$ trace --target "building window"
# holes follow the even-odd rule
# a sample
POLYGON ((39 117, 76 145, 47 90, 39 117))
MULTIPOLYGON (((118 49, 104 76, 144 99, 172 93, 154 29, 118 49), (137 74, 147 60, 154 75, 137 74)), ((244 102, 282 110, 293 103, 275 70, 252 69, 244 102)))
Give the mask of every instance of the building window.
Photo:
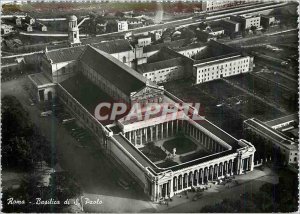
POLYGON ((126 57, 124 55, 123 59, 123 63, 126 63, 126 57))

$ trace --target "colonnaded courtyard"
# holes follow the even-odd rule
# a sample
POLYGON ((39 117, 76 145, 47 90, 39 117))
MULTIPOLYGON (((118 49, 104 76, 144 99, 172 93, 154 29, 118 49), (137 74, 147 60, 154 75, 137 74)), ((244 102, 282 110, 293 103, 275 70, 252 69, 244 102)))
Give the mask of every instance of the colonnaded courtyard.
POLYGON ((212 154, 212 153, 205 148, 198 142, 193 140, 193 139, 181 134, 177 134, 179 135, 173 137, 153 142, 147 143, 144 147, 140 148, 141 152, 145 155, 159 167, 165 168, 169 167, 183 163, 212 154))

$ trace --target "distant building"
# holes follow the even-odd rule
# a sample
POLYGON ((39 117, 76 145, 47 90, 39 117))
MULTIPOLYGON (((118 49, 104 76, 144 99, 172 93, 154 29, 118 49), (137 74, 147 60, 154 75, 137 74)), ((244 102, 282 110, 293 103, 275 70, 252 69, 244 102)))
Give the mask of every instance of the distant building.
POLYGON ((22 26, 22 19, 19 17, 14 16, 13 19, 14 23, 18 26, 22 26))
POLYGON ((207 31, 210 35, 215 36, 220 36, 224 34, 225 32, 224 28, 220 27, 212 27, 207 30, 207 31))
POLYGON ((17 72, 21 72, 23 66, 25 62, 23 57, 19 57, 21 58, 2 58, 1 61, 1 73, 2 77, 9 73, 11 74, 17 72))
POLYGON ((35 23, 35 19, 30 16, 27 15, 25 18, 25 23, 29 24, 30 25, 36 24, 35 23))
POLYGON ((270 27, 268 26, 273 25, 277 23, 275 18, 274 16, 270 16, 262 15, 260 16, 261 18, 261 25, 265 28, 270 27))
POLYGON ((127 21, 117 21, 117 23, 118 29, 117 27, 118 31, 118 32, 127 31, 128 29, 128 25, 127 21))
POLYGON ((201 3, 202 12, 203 11, 209 11, 225 9, 226 8, 241 4, 248 2, 244 0, 237 1, 229 0, 214 1, 216 0, 202 0, 201 3))
POLYGON ((24 30, 28 32, 32 32, 33 30, 32 26, 27 23, 24 23, 22 27, 23 29, 24 30))
POLYGON ((216 36, 213 35, 206 31, 203 31, 199 30, 201 31, 196 31, 196 36, 199 41, 203 42, 207 42, 212 40, 216 40, 217 39, 216 36))
POLYGON ((230 47, 220 43, 214 41, 210 41, 207 47, 195 56, 194 68, 192 72, 195 84, 198 84, 222 78, 252 71, 253 69, 253 57, 248 56, 241 53, 230 47))
MULTIPOLYGON (((264 123, 259 120, 255 118, 253 118, 245 121, 244 122, 244 129, 255 133, 262 137, 272 144, 276 151, 284 155, 284 159, 287 164, 297 164, 299 159, 298 158, 298 140, 295 139, 287 136, 281 131, 277 128, 276 129, 267 124, 271 122, 266 122, 264 123)), ((286 122, 284 118, 280 118, 277 122, 280 127, 280 124, 285 123, 290 121, 289 116, 287 116, 288 120, 286 122)), ((276 121, 275 120, 270 123, 276 123, 276 121)), ((293 121, 297 121, 299 119, 297 119, 293 121)))
POLYGON ((133 24, 128 24, 128 29, 133 29, 143 27, 143 23, 131 23, 133 24))
POLYGON ((176 48, 174 48, 172 49, 181 54, 182 54, 182 55, 190 58, 194 56, 206 48, 207 45, 203 43, 197 42, 199 43, 194 43, 187 46, 176 48))
POLYGON ((259 16, 243 15, 239 15, 241 16, 231 16, 230 19, 237 22, 241 23, 241 29, 246 30, 244 29, 249 29, 253 26, 257 28, 260 28, 260 23, 261 17, 259 16))
POLYGON ((140 47, 144 47, 150 45, 151 45, 152 42, 151 35, 146 36, 140 35, 141 36, 136 36, 135 40, 136 40, 137 45, 140 47))
POLYGON ((1 33, 2 35, 6 35, 12 32, 13 32, 13 26, 4 24, 1 24, 1 33))
POLYGON ((98 32, 103 33, 105 33, 107 29, 107 27, 108 21, 105 21, 101 23, 97 23, 96 27, 98 32))
POLYGON ((46 26, 43 24, 39 22, 36 22, 36 28, 39 30, 44 32, 47 31, 47 26, 46 26))
POLYGON ((177 79, 183 78, 188 76, 188 72, 192 69, 193 64, 193 60, 179 53, 178 52, 167 47, 163 47, 159 52, 152 56, 148 58, 148 63, 137 66, 137 71, 149 80, 157 83, 161 83, 171 81, 177 79))
POLYGON ((137 24, 142 23, 140 19, 136 18, 127 18, 126 20, 128 24, 137 24))
POLYGON ((226 19, 227 20, 222 20, 221 22, 221 26, 223 27, 226 34, 229 35, 239 32, 241 27, 240 25, 241 25, 240 23, 232 20, 226 19))

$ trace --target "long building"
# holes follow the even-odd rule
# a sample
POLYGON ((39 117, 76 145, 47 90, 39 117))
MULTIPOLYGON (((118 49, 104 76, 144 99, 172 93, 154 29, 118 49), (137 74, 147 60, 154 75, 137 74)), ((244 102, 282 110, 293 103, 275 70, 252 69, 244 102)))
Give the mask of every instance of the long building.
MULTIPOLYGON (((40 92, 35 94, 48 94, 47 100, 57 97, 73 115, 95 135, 100 147, 117 162, 124 167, 144 190, 151 200, 157 201, 163 198, 171 197, 190 188, 200 186, 212 181, 253 170, 253 162, 255 149, 251 143, 244 140, 238 140, 205 119, 195 120, 190 115, 196 110, 189 105, 176 106, 176 103, 183 103, 178 98, 146 78, 111 55, 90 45, 80 46, 82 50, 74 59, 72 55, 44 52, 42 67, 43 72, 29 76, 35 92, 42 88, 45 93, 40 92), (154 103, 163 106, 167 104, 175 106, 176 112, 165 115, 157 113, 148 118, 133 117, 129 119, 122 117, 110 123, 104 123, 96 118, 94 107, 98 102, 109 101, 113 102, 121 100, 132 105, 137 103, 143 105, 149 103, 154 103), (177 154, 172 150, 173 163, 170 165, 164 157, 158 162, 152 159, 144 150, 151 142, 155 144, 164 141, 172 140, 180 138, 191 143, 197 147, 188 154, 177 154), (50 72, 58 60, 61 65, 70 65, 68 72, 73 74, 60 81, 57 72, 50 72), (102 94, 87 102, 86 93, 90 92, 102 94), (92 87, 88 91, 86 87, 92 87)), ((71 53, 77 47, 67 49, 71 53)), ((147 114, 143 108, 142 115, 147 114)), ((165 151, 169 158, 169 153, 165 151)))
MULTIPOLYGON (((279 130, 280 128, 288 126, 292 123, 296 121, 298 125, 298 120, 297 115, 290 115, 285 117, 279 118, 271 121, 265 122, 265 123, 255 118, 248 119, 244 121, 244 129, 249 130, 257 134, 265 139, 272 144, 274 148, 278 150, 280 153, 284 155, 285 161, 288 164, 297 164, 299 159, 298 156, 299 151, 298 148, 298 140, 292 137, 290 137, 283 133, 284 130, 279 130)), ((298 128, 295 129, 298 131, 298 128)))
POLYGON ((228 46, 215 41, 211 41, 204 45, 203 43, 198 44, 196 43, 181 47, 164 47, 147 57, 147 64, 142 64, 137 67, 137 71, 143 74, 143 76, 154 82, 159 83, 165 82, 180 78, 182 77, 191 78, 195 84, 199 84, 210 81, 243 73, 251 72, 254 66, 253 61, 253 57, 244 54, 228 46), (151 62, 152 58, 156 58, 156 62, 151 62))

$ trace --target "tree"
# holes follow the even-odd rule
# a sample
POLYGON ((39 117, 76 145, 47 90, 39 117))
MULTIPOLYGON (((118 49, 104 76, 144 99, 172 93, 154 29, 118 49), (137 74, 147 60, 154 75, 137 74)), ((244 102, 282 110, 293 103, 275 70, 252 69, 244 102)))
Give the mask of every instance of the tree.
POLYGON ((42 161, 46 161, 48 164, 52 161, 57 162, 51 158, 52 154, 53 156, 50 143, 40 134, 38 129, 33 124, 30 119, 27 111, 23 107, 19 101, 13 96, 4 96, 2 99, 2 107, 1 105, 2 113, 2 152, 1 150, 3 167, 7 169, 12 168, 21 170, 25 170, 32 169, 35 164, 42 161))
POLYGON ((205 30, 208 26, 206 22, 201 22, 198 26, 200 30, 205 30))

